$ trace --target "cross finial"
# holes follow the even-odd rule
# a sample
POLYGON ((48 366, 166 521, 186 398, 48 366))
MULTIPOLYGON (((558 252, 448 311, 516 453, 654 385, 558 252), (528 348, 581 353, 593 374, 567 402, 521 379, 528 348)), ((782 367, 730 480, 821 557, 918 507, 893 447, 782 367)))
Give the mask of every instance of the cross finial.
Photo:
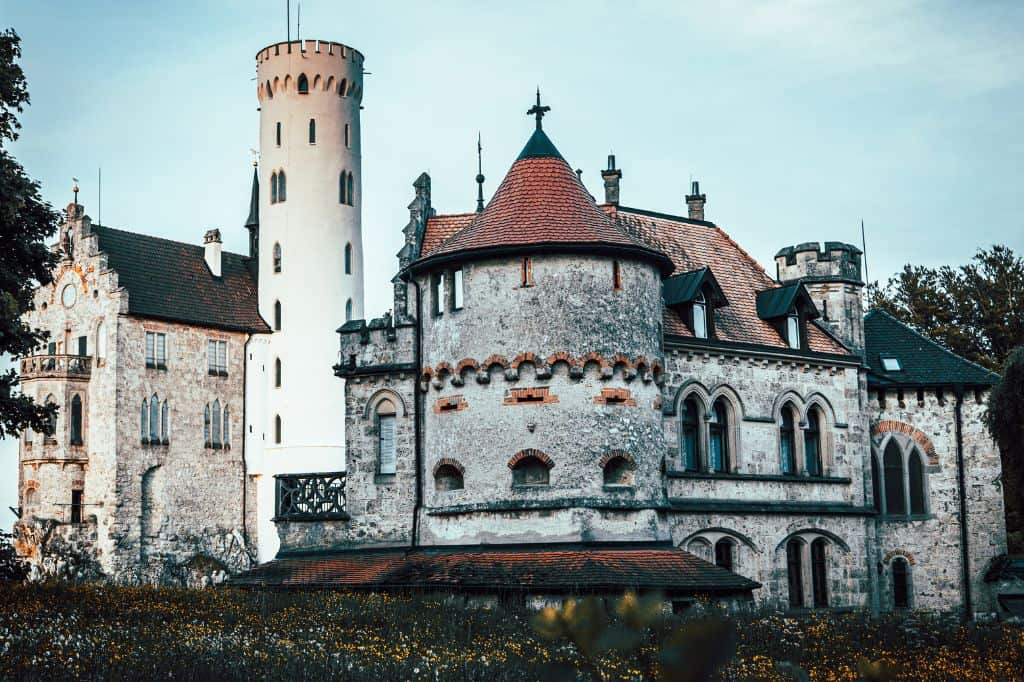
POLYGON ((536 96, 536 104, 528 110, 527 115, 533 115, 536 119, 536 126, 537 130, 542 130, 542 117, 552 108, 549 106, 542 106, 540 96, 539 88, 538 86, 536 96))

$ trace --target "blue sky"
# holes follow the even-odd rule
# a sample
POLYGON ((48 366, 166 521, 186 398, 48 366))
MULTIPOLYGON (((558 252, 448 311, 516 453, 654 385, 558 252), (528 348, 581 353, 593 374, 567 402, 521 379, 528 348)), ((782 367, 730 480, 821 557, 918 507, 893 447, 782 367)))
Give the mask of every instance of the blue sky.
MULTIPOLYGON (((599 172, 612 149, 623 172, 623 204, 680 214, 690 178, 699 179, 708 197, 707 214, 771 271, 772 256, 781 246, 823 239, 860 242, 860 219, 867 224, 870 278, 883 280, 907 262, 930 265, 963 263, 979 248, 1002 242, 1024 253, 1024 231, 1019 198, 1024 179, 1024 5, 1013 2, 638 2, 372 2, 309 0, 302 3, 302 36, 346 42, 367 56, 363 122, 363 216, 368 317, 389 309, 392 276, 414 178, 425 169, 432 175, 434 204, 441 213, 473 210, 476 131, 483 136, 487 196, 493 191, 533 128, 525 114, 538 84, 551 111, 544 128, 596 197, 602 196, 599 172)), ((285 38, 285 0, 180 0, 173 3, 0 0, 0 26, 14 26, 21 36, 32 104, 22 117, 22 138, 11 148, 56 207, 69 203, 72 176, 80 178, 80 202, 97 219, 96 168, 103 167, 103 223, 198 244, 205 230, 219 226, 230 250, 242 251, 251 170, 249 149, 256 146, 255 52, 285 38)), ((0 520, 16 499, 16 454, 10 442, 0 442, 0 520)))

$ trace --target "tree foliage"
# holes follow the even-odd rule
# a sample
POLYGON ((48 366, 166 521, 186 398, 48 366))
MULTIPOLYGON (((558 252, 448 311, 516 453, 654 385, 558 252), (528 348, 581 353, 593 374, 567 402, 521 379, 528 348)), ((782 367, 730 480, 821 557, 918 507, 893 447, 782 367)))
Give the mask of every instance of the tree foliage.
MULTIPOLYGON (((59 218, 50 205, 41 199, 38 183, 28 177, 19 163, 7 150, 7 145, 17 139, 20 126, 17 116, 30 101, 23 72, 17 62, 21 55, 20 39, 13 28, 0 32, 0 325, 0 353, 15 356, 29 354, 47 338, 46 334, 25 324, 21 316, 33 307, 33 294, 36 286, 49 283, 57 257, 47 248, 45 241, 55 230, 59 218)), ((43 431, 55 407, 38 405, 17 390, 18 378, 14 369, 0 373, 0 438, 16 434, 27 428, 43 431)))
POLYGON ((1008 246, 996 245, 989 249, 980 249, 969 264, 958 267, 945 266, 935 269, 922 266, 907 265, 882 288, 875 285, 868 288, 868 305, 885 310, 958 354, 995 371, 999 371, 1012 349, 1024 343, 1024 259, 1016 255, 1008 246))
POLYGON ((993 439, 1005 450, 1015 447, 1019 449, 1024 442, 1024 345, 1013 350, 1004 366, 1000 382, 992 390, 989 397, 986 422, 993 439))

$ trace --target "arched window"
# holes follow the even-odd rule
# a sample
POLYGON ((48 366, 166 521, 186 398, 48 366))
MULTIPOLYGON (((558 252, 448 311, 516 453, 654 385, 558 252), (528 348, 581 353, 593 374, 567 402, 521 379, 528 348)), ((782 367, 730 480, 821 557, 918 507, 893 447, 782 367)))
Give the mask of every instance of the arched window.
POLYGON ((693 332, 695 337, 703 339, 708 337, 707 313, 706 300, 703 293, 701 292, 697 294, 692 306, 693 322, 693 332))
POLYGON ((279 300, 274 303, 274 331, 280 331, 282 327, 282 312, 281 303, 279 300))
POLYGON ((311 118, 309 121, 309 144, 316 144, 316 124, 315 119, 311 118))
POLYGON ((309 94, 309 84, 307 76, 303 73, 304 74, 300 74, 297 80, 297 90, 298 94, 309 94))
POLYGON ((38 493, 37 489, 33 488, 29 488, 25 490, 24 498, 24 502, 26 507, 31 507, 35 506, 38 502, 38 493))
POLYGON ((695 398, 689 397, 682 404, 682 417, 681 442, 680 446, 684 468, 688 471, 698 471, 700 467, 699 446, 700 439, 699 428, 699 412, 695 398))
POLYGON ((547 465, 537 457, 529 456, 518 461, 514 466, 512 470, 513 478, 513 485, 521 486, 530 485, 549 485, 549 470, 547 465))
POLYGON ((603 472, 603 484, 611 486, 630 486, 633 482, 633 466, 624 456, 615 456, 608 461, 605 466, 603 472))
POLYGON ((795 409, 789 402, 782 409, 781 413, 780 436, 780 453, 782 469, 782 473, 789 475, 795 474, 797 469, 796 462, 796 448, 794 418, 795 409))
POLYGON ((734 555, 735 545, 734 541, 728 538, 721 538, 715 544, 715 564, 720 567, 732 572, 734 565, 734 555))
MULTIPOLYGON (((48 416, 47 420, 45 436, 46 439, 54 439, 57 431, 57 414, 55 410, 48 416)), ((46 397, 44 405, 55 405, 55 397, 51 394, 46 397)))
POLYGON ((347 195, 347 172, 343 170, 339 176, 339 203, 343 204, 348 204, 347 195))
POLYGON ((816 608, 828 607, 827 566, 827 541, 819 537, 811 543, 811 559, 813 603, 816 608))
POLYGON ((728 472, 730 467, 728 441, 728 411, 724 403, 723 399, 719 398, 714 404, 711 411, 709 422, 710 463, 712 471, 719 473, 728 472))
POLYGON ((909 563, 902 557, 898 557, 893 560, 891 567, 892 575, 892 584, 893 604, 895 608, 909 608, 910 604, 909 573, 909 563))
POLYGON ((222 443, 221 418, 221 407, 218 399, 216 399, 212 408, 212 443, 214 448, 217 449, 221 447, 222 443))
POLYGON ((280 358, 275 358, 275 368, 274 372, 275 382, 275 387, 281 387, 282 383, 282 363, 280 358))
POLYGON ((211 435, 211 416, 210 405, 206 404, 204 411, 204 447, 208 448, 212 446, 211 435))
POLYGON ((347 322, 352 319, 353 305, 352 299, 351 298, 346 301, 345 308, 345 321, 347 322))
POLYGON ((274 434, 274 440, 275 444, 280 444, 282 441, 282 423, 280 415, 275 415, 274 434))
POLYGON ((807 412, 807 424, 804 433, 805 472, 811 476, 821 476, 823 471, 821 453, 821 439, 819 411, 814 407, 807 412))
POLYGON ((346 187, 348 205, 354 206, 354 176, 352 172, 348 172, 347 176, 346 187))
POLYGON ((278 183, 277 202, 284 202, 286 199, 286 178, 285 173, 282 169, 278 174, 278 183))
POLYGON ((140 422, 140 438, 142 443, 148 443, 148 401, 144 398, 141 405, 140 422))
POLYGON ((81 397, 77 394, 72 397, 71 407, 70 441, 72 445, 78 446, 83 444, 83 406, 81 397))
POLYGON ((276 124, 276 133, 275 131, 276 146, 281 146, 282 129, 282 125, 279 120, 276 124))
POLYGON ((345 247, 344 254, 344 270, 345 274, 352 274, 352 247, 351 243, 347 243, 345 247))
POLYGON ((230 430, 229 409, 226 404, 223 410, 223 446, 227 449, 230 445, 230 430))
POLYGON ((345 122, 344 129, 344 143, 347 149, 351 147, 351 141, 350 124, 345 122))
POLYGON ((394 403, 386 399, 380 401, 376 409, 376 413, 378 432, 378 474, 392 474, 396 473, 397 458, 395 436, 396 438, 396 409, 394 403))
POLYGON ((915 450, 909 453, 908 472, 910 514, 926 514, 925 493, 924 468, 920 454, 915 450))
POLYGON ((348 83, 347 79, 342 78, 339 84, 338 91, 339 96, 345 97, 348 96, 348 83))
POLYGON ((282 270, 282 251, 280 243, 274 243, 272 254, 273 256, 273 273, 280 273, 282 270))
POLYGON ((443 464, 436 469, 434 476, 435 490, 441 492, 456 490, 460 490, 464 488, 464 479, 463 475, 458 468, 450 464, 443 464))
POLYGON ((876 455, 872 452, 870 457, 871 461, 872 491, 874 508, 879 514, 883 513, 883 500, 881 492, 881 474, 876 455))
POLYGON ((151 396, 150 403, 149 430, 150 432, 149 437, 152 444, 159 443, 160 409, 160 405, 158 397, 156 393, 151 396))
POLYGON ((107 351, 107 340, 106 335, 105 322, 101 321, 97 324, 96 334, 96 358, 101 361, 106 357, 107 351))
POLYGON ((886 513, 891 516, 896 515, 905 515, 907 511, 903 475, 903 458, 898 443, 893 438, 885 448, 883 460, 886 513))
POLYGON ((278 182, 277 173, 273 172, 270 179, 270 188, 271 192, 270 201, 271 204, 277 203, 278 199, 278 182))
POLYGON ((165 399, 161 406, 161 439, 164 444, 169 444, 169 409, 167 400, 165 399))
POLYGON ((704 560, 710 562, 712 561, 712 551, 711 544, 704 538, 698 537, 692 539, 686 546, 687 551, 704 560))
POLYGON ((790 608, 802 608, 804 604, 803 581, 802 552, 803 542, 793 537, 788 542, 786 546, 789 604, 790 608))

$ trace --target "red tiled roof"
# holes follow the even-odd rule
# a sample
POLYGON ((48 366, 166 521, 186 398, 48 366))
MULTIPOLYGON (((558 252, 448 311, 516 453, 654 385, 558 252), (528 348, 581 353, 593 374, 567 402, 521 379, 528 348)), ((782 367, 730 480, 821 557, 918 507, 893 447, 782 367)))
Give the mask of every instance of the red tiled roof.
MULTIPOLYGON (((543 131, 537 130, 518 159, 514 163, 483 212, 476 214, 466 226, 429 251, 428 260, 454 254, 511 247, 575 246, 606 247, 642 252, 668 266, 663 255, 652 251, 647 245, 637 242, 617 226, 597 205, 568 163, 560 156, 543 131)), ((454 227, 456 216, 441 216, 431 220, 449 219, 443 228, 440 222, 435 230, 454 227)), ((428 251, 425 244, 420 253, 426 255, 428 251)))
POLYGON ((621 592, 630 589, 657 590, 680 594, 724 593, 741 594, 760 587, 758 583, 707 562, 689 553, 666 544, 639 544, 606 546, 519 545, 506 547, 486 546, 442 548, 367 550, 277 559, 231 578, 230 584, 239 586, 287 588, 412 589, 434 588, 450 590, 483 591, 537 590, 573 593, 594 591, 621 592))
POLYGON ((425 227, 421 251, 421 256, 426 256, 443 242, 470 224, 478 213, 470 213, 432 216, 428 219, 425 227))
MULTIPOLYGON (((710 266, 730 305, 715 310, 715 332, 720 340, 785 348, 787 344, 769 322, 758 317, 756 309, 756 292, 779 286, 762 267, 720 228, 710 223, 610 205, 601 205, 602 209, 624 230, 634 238, 668 255, 675 265, 674 275, 710 266)), ((807 326, 809 347, 812 351, 836 354, 849 354, 848 350, 815 324, 810 322, 807 326)), ((666 308, 664 314, 664 330, 666 334, 689 337, 694 335, 674 310, 666 308)))

